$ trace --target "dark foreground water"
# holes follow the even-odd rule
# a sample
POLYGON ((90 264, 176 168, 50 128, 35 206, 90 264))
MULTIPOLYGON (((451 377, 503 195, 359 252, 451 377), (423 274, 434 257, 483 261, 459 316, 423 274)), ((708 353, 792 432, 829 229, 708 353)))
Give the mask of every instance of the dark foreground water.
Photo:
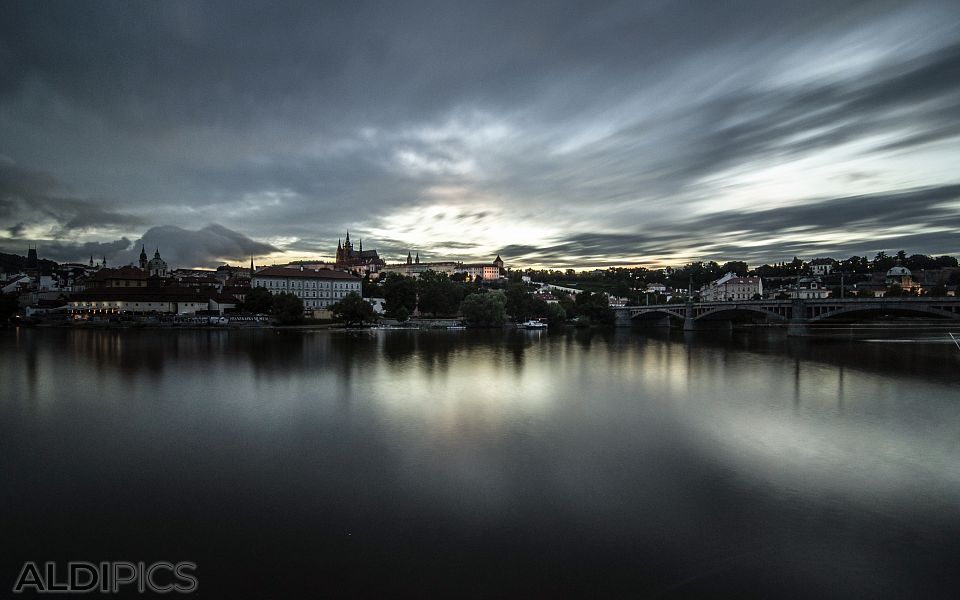
POLYGON ((680 333, 596 332, 297 332, 0 330, 0 597, 7 597, 23 561, 192 561, 197 563, 198 597, 298 598, 328 596, 381 596, 957 598, 960 584, 960 351, 936 333, 868 341, 789 341, 779 332, 687 337, 680 333))

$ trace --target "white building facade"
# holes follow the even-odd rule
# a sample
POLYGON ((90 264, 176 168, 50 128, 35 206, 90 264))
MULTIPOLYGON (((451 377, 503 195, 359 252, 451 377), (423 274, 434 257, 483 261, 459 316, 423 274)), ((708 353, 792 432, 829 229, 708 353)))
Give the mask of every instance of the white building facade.
POLYGON ((793 299, 825 299, 830 297, 831 293, 828 287, 825 286, 819 277, 804 277, 799 279, 796 285, 787 290, 786 293, 793 299))
POLYGON ((254 274, 251 283, 252 287, 262 287, 268 290, 271 294, 292 293, 302 300, 305 310, 325 309, 338 302, 352 292, 362 297, 361 278, 350 273, 326 269, 315 269, 280 267, 275 266, 262 269, 254 274))
POLYGON ((737 301, 750 300, 763 293, 762 281, 761 277, 739 277, 733 273, 728 273, 701 289, 701 299, 706 302, 725 301, 737 301))
POLYGON ((827 258, 818 258, 810 262, 810 269, 813 275, 823 277, 828 275, 833 271, 834 265, 834 260, 827 258))

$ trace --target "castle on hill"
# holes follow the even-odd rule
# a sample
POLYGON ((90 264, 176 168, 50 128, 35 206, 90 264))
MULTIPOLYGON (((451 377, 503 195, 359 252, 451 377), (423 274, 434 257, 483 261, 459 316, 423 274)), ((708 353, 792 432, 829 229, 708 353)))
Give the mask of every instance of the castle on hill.
POLYGON ((350 240, 349 230, 347 231, 345 241, 338 240, 338 246, 336 255, 335 268, 339 270, 348 270, 354 272, 360 272, 377 273, 386 265, 385 261, 379 257, 377 250, 363 250, 362 239, 360 241, 356 250, 350 240))

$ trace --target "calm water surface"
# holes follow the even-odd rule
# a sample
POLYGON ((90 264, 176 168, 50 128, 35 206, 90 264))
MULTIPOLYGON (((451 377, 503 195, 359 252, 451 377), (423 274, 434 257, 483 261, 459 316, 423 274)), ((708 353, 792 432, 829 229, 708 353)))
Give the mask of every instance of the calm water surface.
POLYGON ((933 333, 913 337, 913 342, 788 340, 779 332, 737 333, 719 337, 626 331, 512 332, 103 331, 7 330, 0 337, 0 596, 8 592, 23 560, 196 561, 200 597, 431 596, 811 597, 956 598, 960 574, 960 351, 933 333))

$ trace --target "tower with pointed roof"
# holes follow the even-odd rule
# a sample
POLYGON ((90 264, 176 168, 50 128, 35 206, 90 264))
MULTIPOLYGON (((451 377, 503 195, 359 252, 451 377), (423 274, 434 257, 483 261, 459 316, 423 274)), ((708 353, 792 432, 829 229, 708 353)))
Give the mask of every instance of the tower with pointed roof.
POLYGON ((380 258, 376 250, 363 250, 362 239, 359 239, 356 251, 353 244, 350 240, 349 230, 347 230, 346 237, 342 240, 338 239, 338 244, 336 256, 336 269, 349 270, 356 273, 365 272, 377 272, 385 265, 384 261, 380 258))
POLYGON ((161 257, 159 252, 159 248, 157 248, 153 258, 147 264, 148 275, 151 277, 158 277, 163 278, 167 277, 168 265, 161 257))
POLYGON ((142 245, 141 252, 139 256, 139 266, 141 270, 146 271, 147 267, 148 260, 147 255, 145 251, 145 245, 142 245))

